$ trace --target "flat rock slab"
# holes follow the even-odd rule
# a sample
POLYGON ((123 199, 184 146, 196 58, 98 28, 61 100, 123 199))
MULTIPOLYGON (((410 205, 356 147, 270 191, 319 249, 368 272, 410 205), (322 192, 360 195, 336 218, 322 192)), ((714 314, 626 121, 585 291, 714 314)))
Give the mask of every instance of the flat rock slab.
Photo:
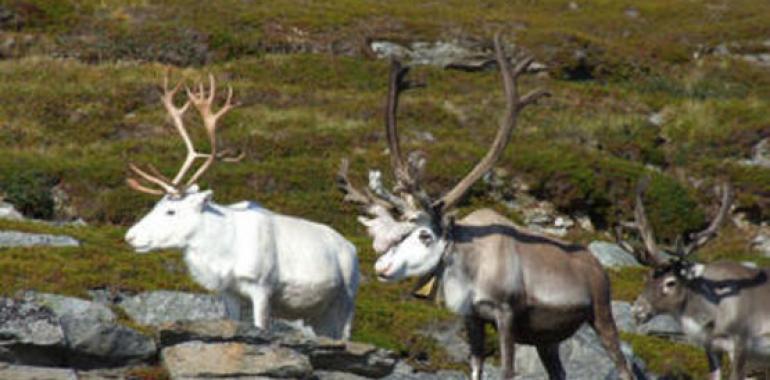
POLYGON ((14 365, 6 363, 0 363, 0 379, 27 380, 78 380, 78 376, 74 370, 70 369, 43 367, 39 367, 19 365, 14 365))
POLYGON ((263 345, 270 344, 287 348, 306 356, 314 369, 332 372, 343 372, 361 376, 378 378, 390 374, 398 361, 395 353, 369 344, 336 340, 307 334, 304 330, 290 323, 280 320, 273 321, 269 330, 261 330, 250 324, 228 320, 218 320, 216 321, 185 321, 162 325, 158 331, 160 346, 167 347, 182 344, 187 342, 208 343, 241 343, 253 345, 263 345))
POLYGON ((80 246, 80 242, 72 237, 65 235, 59 235, 41 234, 13 231, 0 231, 0 248, 17 247, 33 247, 37 246, 58 247, 75 247, 80 246))
POLYGON ((174 379, 231 378, 251 378, 259 376, 300 379, 309 378, 312 374, 313 369, 307 357, 291 349, 277 346, 253 345, 237 342, 219 343, 188 342, 164 348, 161 355, 163 364, 174 379))
POLYGON ((139 294, 125 299, 118 304, 129 316, 134 321, 143 325, 159 325, 181 321, 221 320, 229 318, 225 301, 220 297, 212 295, 171 291, 153 291, 139 294))
POLYGON ((90 301, 78 298, 46 293, 41 293, 28 291, 21 294, 21 298, 25 300, 50 309, 58 318, 75 318, 85 320, 111 323, 116 321, 116 316, 108 307, 100 303, 90 301))
POLYGON ((603 241, 593 241, 588 246, 589 251, 597 258, 604 267, 609 268, 637 267, 641 267, 641 265, 634 256, 624 250, 616 244, 603 241))

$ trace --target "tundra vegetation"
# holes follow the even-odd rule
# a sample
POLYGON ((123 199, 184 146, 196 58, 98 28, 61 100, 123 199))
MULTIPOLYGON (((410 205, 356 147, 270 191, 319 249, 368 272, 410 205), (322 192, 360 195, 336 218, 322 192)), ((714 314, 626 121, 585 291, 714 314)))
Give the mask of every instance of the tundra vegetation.
MULTIPOLYGON (((711 181, 718 176, 733 183, 738 211, 757 224, 770 215, 770 170, 742 163, 761 139, 770 135, 770 74, 767 66, 751 60, 768 51, 770 3, 742 0, 727 3, 656 0, 635 4, 629 1, 487 1, 483 6, 457 1, 418 4, 408 1, 257 2, 226 0, 209 4, 194 2, 0 0, 0 187, 6 199, 30 217, 66 218, 73 209, 90 227, 55 226, 19 221, 0 221, 1 229, 70 234, 84 243, 76 248, 12 248, 0 252, 0 292, 8 296, 24 288, 83 296, 88 288, 105 287, 129 291, 156 289, 202 290, 189 279, 179 254, 136 256, 122 240, 126 227, 152 206, 155 198, 138 196, 124 185, 126 159, 152 163, 162 172, 172 172, 185 156, 158 103, 160 79, 170 64, 178 76, 196 81, 211 73, 232 85, 240 105, 222 118, 221 142, 247 154, 242 163, 215 165, 200 183, 204 189, 215 183, 217 203, 254 199, 273 209, 331 225, 358 246, 364 280, 359 292, 352 338, 396 349, 433 368, 447 365, 440 347, 415 332, 424 325, 449 318, 448 312, 406 296, 413 284, 385 285, 372 280, 375 255, 365 232, 352 217, 354 206, 345 207, 332 179, 342 156, 351 157, 350 173, 364 173, 367 167, 388 167, 381 131, 382 95, 386 89, 387 61, 372 59, 366 39, 400 42, 454 40, 483 44, 500 27, 548 68, 544 73, 520 78, 524 88, 544 87, 555 96, 539 104, 537 113, 522 113, 517 132, 497 167, 528 182, 530 195, 552 202, 561 212, 588 214, 599 232, 574 230, 568 238, 583 244, 600 237, 619 219, 632 219, 634 183, 645 172, 653 176, 644 201, 658 240, 669 245, 683 232, 703 230, 712 198, 711 181), (67 208, 62 206, 52 189, 65 191, 67 208)), ((451 186, 483 155, 496 130, 486 121, 503 107, 497 70, 460 75, 436 67, 417 66, 410 75, 424 78, 428 86, 403 99, 400 120, 410 126, 402 141, 405 152, 418 147, 439 160, 428 160, 424 185, 433 195, 451 186)), ((702 378, 708 371, 700 350, 661 339, 622 333, 653 371, 702 378)), ((728 222, 716 239, 697 253, 699 260, 751 260, 765 267, 770 261, 750 249, 750 235, 728 222)), ((634 300, 642 288, 644 269, 610 271, 614 299, 634 300)), ((478 182, 459 208, 460 215, 478 207, 491 207, 514 221, 523 217, 495 201, 485 182, 478 182)))

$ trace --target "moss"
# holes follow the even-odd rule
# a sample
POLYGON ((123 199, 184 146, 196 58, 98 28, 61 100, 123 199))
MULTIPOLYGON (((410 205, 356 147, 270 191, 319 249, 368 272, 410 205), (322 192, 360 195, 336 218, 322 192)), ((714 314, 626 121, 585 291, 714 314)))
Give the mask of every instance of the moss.
POLYGON ((703 350, 689 345, 672 342, 662 338, 625 333, 621 333, 621 339, 631 344, 635 353, 644 358, 649 371, 672 379, 692 379, 705 378, 708 373, 707 361, 703 350))

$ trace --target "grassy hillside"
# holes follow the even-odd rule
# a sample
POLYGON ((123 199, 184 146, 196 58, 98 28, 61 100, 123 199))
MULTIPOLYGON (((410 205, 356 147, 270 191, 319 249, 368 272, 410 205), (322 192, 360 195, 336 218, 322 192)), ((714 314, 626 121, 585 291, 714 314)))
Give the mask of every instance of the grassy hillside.
MULTIPOLYGON (((643 172, 655 176, 646 203, 657 234, 670 242, 679 233, 703 227, 715 199, 706 189, 716 180, 728 179, 737 187, 739 207, 758 223, 770 214, 770 170, 740 164, 759 140, 770 135, 770 68, 746 61, 741 55, 765 51, 770 32, 770 3, 744 0, 721 4, 684 1, 583 1, 572 7, 567 1, 487 1, 480 5, 457 1, 415 3, 407 1, 222 1, 205 5, 190 1, 1 1, 0 40, 7 41, 0 54, 0 191, 28 215, 45 218, 63 216, 50 194, 54 185, 69 195, 68 205, 91 226, 58 228, 32 223, 0 222, 1 229, 30 230, 72 234, 86 242, 81 248, 0 250, 0 294, 29 288, 78 295, 95 286, 134 291, 149 289, 197 289, 186 276, 178 253, 136 256, 122 242, 123 231, 153 204, 153 197, 132 192, 123 183, 127 162, 152 163, 168 174, 175 172, 185 153, 158 100, 162 74, 171 67, 173 77, 194 81, 214 72, 220 83, 232 85, 238 106, 222 120, 221 144, 246 152, 242 163, 217 163, 201 182, 214 190, 218 203, 254 198, 270 209, 330 224, 358 245, 365 278, 359 299, 354 337, 417 355, 424 350, 435 356, 433 365, 444 365, 439 349, 414 333, 421 325, 450 317, 444 310, 408 298, 409 285, 381 285, 370 275, 374 256, 353 207, 343 204, 332 179, 341 158, 350 157, 352 176, 360 182, 369 167, 387 168, 381 110, 386 89, 387 63, 372 59, 365 42, 376 38, 396 41, 485 40, 499 28, 548 66, 548 73, 524 77, 523 88, 546 87, 554 96, 526 110, 500 167, 527 180, 534 196, 553 202, 562 212, 587 214, 600 229, 629 214, 633 185, 643 172), (730 47, 731 55, 711 54, 722 43, 730 47), (649 121, 654 113, 662 122, 649 121)), ((429 87, 404 94, 399 111, 405 149, 422 149, 429 155, 426 186, 436 195, 451 186, 475 163, 491 140, 502 103, 498 74, 494 71, 469 73, 417 66, 411 75, 425 79, 429 87)), ((649 338, 628 336, 655 370, 703 375, 706 361, 681 366, 694 352, 649 338)), ((749 259, 769 265, 748 249, 748 236, 732 226, 700 255, 702 259, 749 259)), ((611 272, 616 298, 633 299, 643 278, 640 271, 611 272)), ((477 184, 460 211, 486 206, 519 218, 489 198, 484 184, 477 184)), ((576 233, 574 237, 584 243, 598 234, 576 233)))

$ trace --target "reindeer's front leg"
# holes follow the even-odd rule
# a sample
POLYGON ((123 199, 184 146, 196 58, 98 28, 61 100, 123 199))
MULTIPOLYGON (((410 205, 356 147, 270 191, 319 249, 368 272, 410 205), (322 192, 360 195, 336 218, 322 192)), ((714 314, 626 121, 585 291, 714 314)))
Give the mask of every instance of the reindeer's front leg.
POLYGON ((740 338, 736 338, 734 341, 734 345, 731 356, 731 371, 730 380, 741 380, 745 379, 746 374, 746 370, 745 370, 747 358, 746 351, 746 343, 745 339, 740 338))
POLYGON ((515 342, 513 334, 514 313, 506 304, 496 310, 495 316, 500 342, 500 350, 502 371, 501 376, 502 379, 513 379, 514 375, 515 349, 515 342))
POLYGON ((708 361, 709 369, 709 380, 721 380, 721 365, 722 353, 714 351, 711 347, 707 346, 706 349, 706 353, 708 361))
POLYGON ((471 380, 481 380, 482 378, 484 355, 484 345, 485 337, 483 320, 475 316, 467 316, 465 319, 465 325, 469 342, 471 354, 471 380))
POLYGON ((253 281, 242 280, 239 285, 240 291, 250 299, 252 303, 252 307, 254 322, 255 326, 261 329, 269 329, 270 313, 270 304, 269 304, 271 293, 270 287, 264 284, 260 284, 253 281))

